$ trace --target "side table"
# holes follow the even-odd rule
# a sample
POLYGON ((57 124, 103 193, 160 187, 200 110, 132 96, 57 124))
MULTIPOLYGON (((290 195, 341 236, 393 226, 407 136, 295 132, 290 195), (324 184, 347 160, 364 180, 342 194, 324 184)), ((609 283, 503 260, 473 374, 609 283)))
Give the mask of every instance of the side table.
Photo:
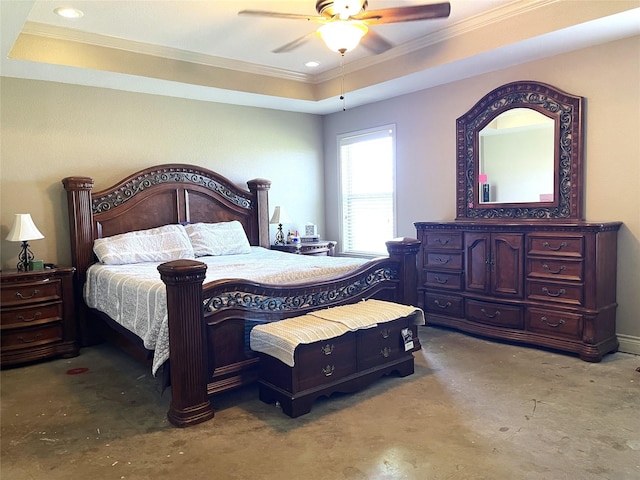
POLYGON ((73 278, 75 270, 72 266, 34 271, 21 272, 15 271, 3 271, 1 275, 0 334, 1 345, 0 366, 15 365, 57 356, 70 357, 78 355, 79 351, 77 340, 77 326, 74 309, 73 278))

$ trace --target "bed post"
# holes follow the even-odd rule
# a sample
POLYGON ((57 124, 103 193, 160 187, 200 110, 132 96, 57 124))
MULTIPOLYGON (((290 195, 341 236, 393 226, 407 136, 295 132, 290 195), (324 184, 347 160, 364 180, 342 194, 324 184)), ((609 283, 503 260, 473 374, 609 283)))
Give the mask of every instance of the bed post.
POLYGON ((203 316, 202 287, 207 267, 203 263, 191 260, 176 260, 158 266, 161 278, 166 285, 167 307, 169 328, 170 372, 172 399, 167 416, 172 424, 179 427, 186 427, 209 420, 215 415, 208 398, 206 365, 207 361, 205 328, 203 316))
POLYGON ((250 191, 254 194, 256 201, 256 209, 258 232, 258 246, 269 248, 270 246, 269 213, 268 196, 268 190, 270 189, 271 181, 264 179, 255 179, 247 182, 250 191))
POLYGON ((87 323, 87 310, 83 299, 82 288, 85 282, 87 268, 93 261, 93 252, 92 248, 94 239, 92 206, 91 205, 91 193, 94 183, 93 179, 89 177, 68 177, 61 180, 67 193, 71 254, 72 264, 76 269, 76 276, 74 284, 74 292, 76 309, 77 313, 81 347, 97 343, 97 338, 89 329, 87 323))
POLYGON ((401 285, 396 297, 396 301, 408 305, 417 305, 417 281, 418 277, 417 273, 417 255, 420 248, 421 242, 417 239, 402 237, 386 242, 387 249, 389 253, 390 258, 399 262, 400 266, 400 273, 399 271, 401 285))

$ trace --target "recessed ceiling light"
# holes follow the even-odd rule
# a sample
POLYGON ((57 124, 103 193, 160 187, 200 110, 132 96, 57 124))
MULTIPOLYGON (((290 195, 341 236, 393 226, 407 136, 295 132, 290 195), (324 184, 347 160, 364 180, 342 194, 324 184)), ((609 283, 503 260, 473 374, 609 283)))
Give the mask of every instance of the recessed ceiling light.
POLYGON ((85 14, 81 10, 71 7, 59 7, 54 9, 54 13, 60 16, 67 18, 80 18, 85 14))
POLYGON ((305 62, 305 66, 310 67, 312 68, 317 67, 320 65, 319 62, 315 61, 310 61, 306 63, 305 62))

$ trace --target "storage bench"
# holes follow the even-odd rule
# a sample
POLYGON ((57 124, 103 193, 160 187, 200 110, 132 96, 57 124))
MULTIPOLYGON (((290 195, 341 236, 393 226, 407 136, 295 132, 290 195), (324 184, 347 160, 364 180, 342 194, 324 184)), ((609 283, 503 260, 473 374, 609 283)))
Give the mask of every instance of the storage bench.
POLYGON ((296 417, 309 412, 315 399, 337 392, 349 393, 360 390, 382 376, 395 372, 403 377, 414 373, 414 360, 412 352, 421 349, 417 334, 417 325, 425 324, 422 310, 413 307, 375 300, 367 300, 357 304, 335 307, 293 318, 254 327, 251 333, 251 347, 260 356, 259 385, 259 398, 266 403, 278 402, 286 415, 296 417))

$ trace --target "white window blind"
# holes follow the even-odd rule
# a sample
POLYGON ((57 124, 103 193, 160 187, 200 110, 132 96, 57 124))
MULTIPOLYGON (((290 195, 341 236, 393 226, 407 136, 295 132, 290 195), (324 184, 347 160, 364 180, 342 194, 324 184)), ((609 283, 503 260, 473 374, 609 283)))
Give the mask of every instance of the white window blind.
POLYGON ((339 136, 338 140, 341 178, 341 193, 342 223, 341 240, 344 253, 368 255, 383 255, 387 253, 385 242, 395 237, 395 126, 386 126, 375 129, 339 136))

